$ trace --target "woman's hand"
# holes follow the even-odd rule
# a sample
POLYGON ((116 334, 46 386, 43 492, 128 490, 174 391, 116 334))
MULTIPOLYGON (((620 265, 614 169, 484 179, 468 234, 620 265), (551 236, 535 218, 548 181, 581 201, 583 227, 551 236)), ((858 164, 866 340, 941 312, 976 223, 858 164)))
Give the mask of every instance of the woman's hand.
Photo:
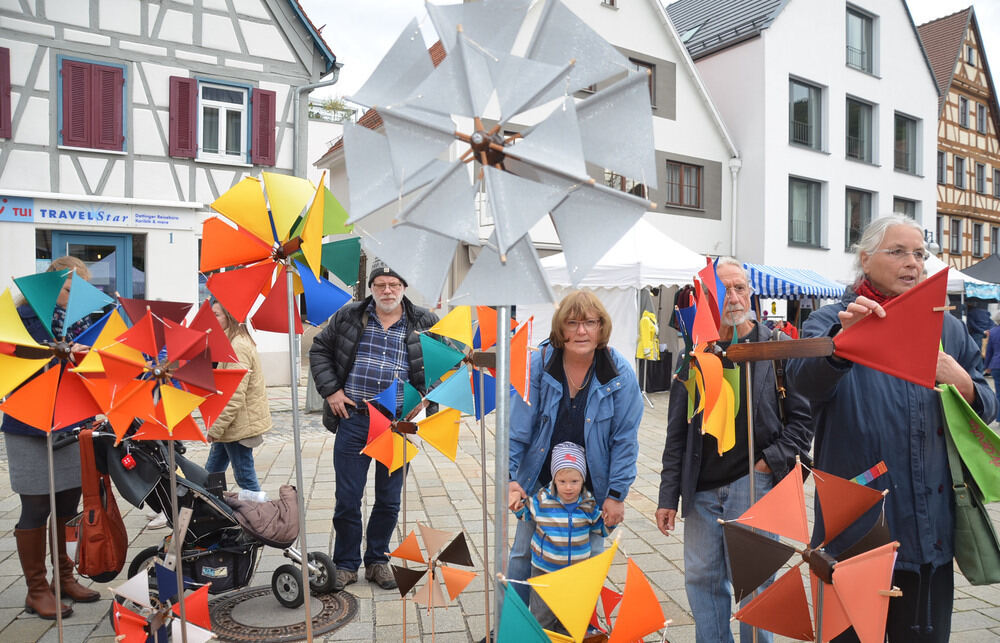
POLYGON ((513 480, 509 482, 508 491, 508 506, 511 511, 517 511, 523 503, 527 497, 527 495, 519 483, 513 480))
POLYGON ((625 510, 624 502, 610 497, 604 501, 602 508, 602 516, 605 526, 609 528, 613 527, 623 522, 625 510))
POLYGON ((938 384, 953 384, 965 400, 971 404, 975 398, 975 388, 971 377, 967 371, 950 355, 943 351, 939 351, 938 356, 935 379, 938 384))
POLYGON ((884 318, 886 314, 884 308, 876 302, 864 296, 859 296, 852 302, 848 304, 845 311, 838 312, 842 330, 846 330, 857 322, 871 314, 884 318))

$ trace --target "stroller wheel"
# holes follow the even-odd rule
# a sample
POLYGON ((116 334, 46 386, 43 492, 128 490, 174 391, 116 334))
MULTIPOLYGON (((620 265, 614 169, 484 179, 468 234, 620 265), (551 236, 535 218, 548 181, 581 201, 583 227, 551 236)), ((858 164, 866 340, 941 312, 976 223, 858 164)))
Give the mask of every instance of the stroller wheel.
POLYGON ((302 575, 298 567, 289 564, 285 564, 278 567, 272 574, 271 586, 272 592, 280 604, 287 608, 296 608, 302 605, 304 600, 302 575))
MULTIPOLYGON (((134 557, 132 562, 129 567, 128 574, 128 578, 132 578, 141 571, 151 569, 155 560, 160 557, 161 551, 159 546, 151 546, 142 550, 134 557)), ((155 582, 155 575, 152 580, 155 582)))
POLYGON ((319 568, 318 573, 310 573, 310 587, 313 592, 320 594, 332 592, 335 580, 335 567, 333 562, 327 554, 319 551, 315 551, 308 554, 308 561, 319 568))

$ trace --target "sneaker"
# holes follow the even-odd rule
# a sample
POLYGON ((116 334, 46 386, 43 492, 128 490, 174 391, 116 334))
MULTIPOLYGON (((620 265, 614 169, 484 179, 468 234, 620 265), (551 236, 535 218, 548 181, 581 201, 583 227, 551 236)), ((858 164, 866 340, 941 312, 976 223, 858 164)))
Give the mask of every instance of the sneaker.
POLYGON ((346 586, 357 582, 358 578, 357 572, 339 568, 337 568, 334 575, 333 592, 341 592, 346 586))
POLYGON ((376 563, 371 565, 366 565, 365 577, 369 582, 373 582, 383 589, 388 590, 397 588, 397 584, 390 568, 387 563, 376 563))
POLYGON ((148 519, 153 519, 160 515, 160 513, 153 509, 147 504, 145 504, 142 510, 143 515, 148 519))
POLYGON ((148 522, 145 529, 153 530, 160 529, 164 528, 168 526, 167 522, 167 518, 164 513, 160 513, 148 522))

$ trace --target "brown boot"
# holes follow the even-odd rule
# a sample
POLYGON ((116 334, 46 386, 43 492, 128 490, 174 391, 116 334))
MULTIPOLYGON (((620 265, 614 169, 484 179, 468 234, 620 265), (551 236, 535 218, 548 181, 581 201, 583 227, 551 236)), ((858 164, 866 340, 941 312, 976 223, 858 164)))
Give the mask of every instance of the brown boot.
POLYGON ((28 593, 25 600, 25 608, 30 613, 37 613, 40 618, 48 620, 56 620, 56 609, 61 608, 63 618, 72 614, 72 608, 66 605, 57 605, 53 592, 46 578, 47 574, 45 561, 47 528, 43 527, 25 530, 19 529, 14 530, 19 558, 28 588, 28 593))
POLYGON ((60 585, 62 597, 78 602, 85 603, 97 602, 100 598, 99 592, 90 589, 80 584, 73 573, 75 563, 73 559, 68 556, 66 548, 66 539, 65 524, 72 518, 58 518, 59 527, 57 535, 60 585))

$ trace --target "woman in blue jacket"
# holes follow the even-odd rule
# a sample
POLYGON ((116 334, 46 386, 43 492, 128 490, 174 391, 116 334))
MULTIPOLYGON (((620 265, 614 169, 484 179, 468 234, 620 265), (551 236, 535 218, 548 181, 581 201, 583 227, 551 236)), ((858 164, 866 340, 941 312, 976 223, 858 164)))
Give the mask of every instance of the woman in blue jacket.
MULTIPOLYGON (((509 461, 509 502, 512 508, 551 482, 550 466, 552 446, 564 442, 573 442, 585 448, 587 464, 586 488, 592 492, 601 511, 605 526, 610 530, 624 520, 624 501, 635 478, 638 449, 638 429, 643 411, 642 399, 635 373, 629 361, 608 345, 613 322, 599 299, 592 292, 579 290, 566 295, 553 315, 550 336, 531 357, 530 407, 516 394, 512 396, 509 461)), ((508 567, 508 578, 524 581, 531 573, 530 543, 536 525, 530 520, 518 521, 508 567)), ((595 534, 591 544, 592 555, 603 551, 603 538, 595 534)), ((524 596, 523 586, 516 585, 524 596)))
MULTIPOLYGON (((871 487, 890 491, 885 500, 885 514, 892 539, 900 541, 892 582, 903 590, 903 596, 890 599, 887 623, 888 642, 916 643, 945 642, 949 638, 953 601, 954 509, 939 393, 867 367, 836 357, 790 360, 788 369, 798 391, 811 401, 815 424, 815 465, 820 469, 849 479, 884 460, 888 472, 870 483, 871 487)), ((883 304, 914 287, 922 277, 926 255, 922 227, 910 218, 893 214, 870 223, 856 249, 857 280, 839 303, 828 305, 809 316, 803 327, 802 337, 833 336, 869 315, 885 316, 883 304)), ((982 356, 959 319, 944 313, 936 382, 954 385, 981 418, 989 423, 996 415, 997 401, 981 372, 982 356)), ((829 551, 834 556, 859 540, 877 518, 881 503, 832 542, 829 551)), ((852 630, 835 641, 857 641, 852 630)))

